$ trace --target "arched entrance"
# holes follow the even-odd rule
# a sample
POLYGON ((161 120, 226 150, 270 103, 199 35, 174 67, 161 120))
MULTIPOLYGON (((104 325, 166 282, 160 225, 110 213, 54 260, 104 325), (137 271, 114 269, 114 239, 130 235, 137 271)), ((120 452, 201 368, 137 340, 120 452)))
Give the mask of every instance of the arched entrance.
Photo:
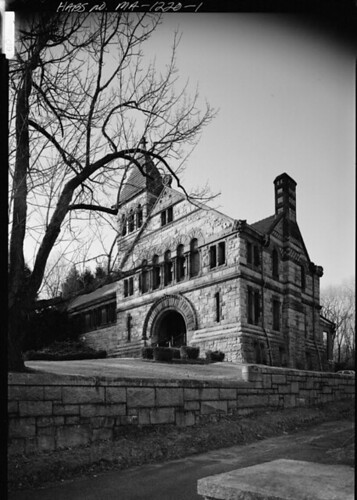
POLYGON ((153 330, 152 343, 160 346, 169 347, 167 346, 175 347, 179 347, 186 344, 186 325, 183 316, 178 312, 174 310, 167 310, 160 315, 154 323, 153 330))
POLYGON ((163 346, 171 344, 176 347, 182 345, 186 345, 192 334, 197 328, 197 320, 195 311, 188 299, 181 295, 165 295, 155 302, 151 307, 145 319, 143 327, 143 337, 144 342, 148 341, 152 345, 158 343, 163 346))

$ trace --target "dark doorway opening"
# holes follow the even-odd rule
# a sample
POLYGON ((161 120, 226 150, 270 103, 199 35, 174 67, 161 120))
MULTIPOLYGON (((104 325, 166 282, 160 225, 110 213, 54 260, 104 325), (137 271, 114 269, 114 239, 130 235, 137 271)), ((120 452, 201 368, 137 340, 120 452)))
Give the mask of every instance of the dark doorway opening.
POLYGON ((165 347, 179 347, 186 344, 186 326, 185 321, 182 315, 176 311, 171 310, 163 314, 161 318, 158 319, 153 338, 153 343, 160 346, 165 347))

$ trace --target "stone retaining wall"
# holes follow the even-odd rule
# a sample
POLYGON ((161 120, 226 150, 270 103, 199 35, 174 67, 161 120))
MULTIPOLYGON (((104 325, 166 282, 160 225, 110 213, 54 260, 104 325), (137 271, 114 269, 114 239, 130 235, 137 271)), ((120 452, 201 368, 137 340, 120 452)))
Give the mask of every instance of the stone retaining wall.
POLYGON ((308 406, 339 400, 354 398, 355 385, 352 376, 249 365, 243 365, 241 381, 215 381, 205 382, 185 380, 112 379, 60 376, 48 374, 9 374, 8 404, 9 426, 9 454, 28 454, 86 445, 97 440, 111 440, 124 433, 127 426, 170 424, 189 426, 206 420, 215 420, 222 416, 235 413, 244 414, 268 407, 280 409, 301 406, 308 406))

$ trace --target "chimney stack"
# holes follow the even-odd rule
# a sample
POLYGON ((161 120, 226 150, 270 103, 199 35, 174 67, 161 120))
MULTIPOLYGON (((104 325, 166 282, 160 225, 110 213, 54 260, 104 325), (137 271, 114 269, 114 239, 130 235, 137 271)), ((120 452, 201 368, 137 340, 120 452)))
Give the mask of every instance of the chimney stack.
POLYGON ((275 187, 275 214, 279 215, 282 213, 292 221, 296 221, 296 183, 288 174, 284 173, 277 177, 274 181, 275 187))

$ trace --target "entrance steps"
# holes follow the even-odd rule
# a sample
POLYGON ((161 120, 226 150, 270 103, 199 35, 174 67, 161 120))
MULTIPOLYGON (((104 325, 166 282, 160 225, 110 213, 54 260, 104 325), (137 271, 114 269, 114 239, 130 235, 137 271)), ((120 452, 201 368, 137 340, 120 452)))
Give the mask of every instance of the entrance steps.
POLYGON ((134 341, 129 343, 118 346, 112 350, 108 351, 108 357, 115 358, 136 358, 141 357, 141 350, 143 346, 143 342, 140 340, 134 341))

